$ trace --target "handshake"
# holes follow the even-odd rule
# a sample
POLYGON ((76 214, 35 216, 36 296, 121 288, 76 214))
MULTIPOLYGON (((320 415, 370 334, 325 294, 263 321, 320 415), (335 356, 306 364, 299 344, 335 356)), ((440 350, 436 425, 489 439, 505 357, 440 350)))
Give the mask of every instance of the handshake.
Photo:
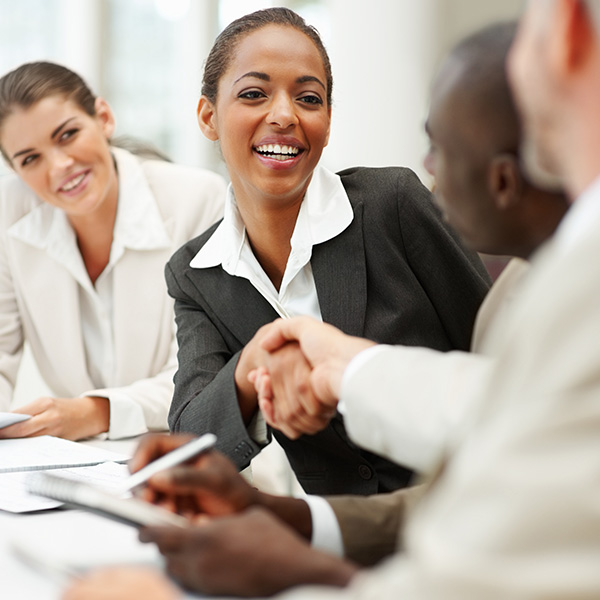
POLYGON ((336 411, 345 369, 353 358, 364 349, 376 345, 371 341, 347 335, 330 325, 308 317, 296 317, 289 319, 279 319, 262 327, 247 346, 240 359, 241 367, 257 396, 258 406, 268 424, 293 440, 304 434, 313 434, 325 428, 336 411))

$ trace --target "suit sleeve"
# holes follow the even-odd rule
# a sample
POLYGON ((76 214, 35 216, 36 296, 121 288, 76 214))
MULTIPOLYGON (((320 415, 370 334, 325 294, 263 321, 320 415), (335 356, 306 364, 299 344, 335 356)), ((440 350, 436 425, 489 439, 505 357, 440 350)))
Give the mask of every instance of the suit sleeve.
POLYGON ((241 351, 233 351, 231 342, 225 339, 210 316, 179 286, 178 277, 171 262, 166 265, 165 274, 170 295, 175 299, 175 316, 177 328, 178 352, 178 369, 175 376, 175 391, 169 415, 169 426, 173 432, 191 432, 199 435, 209 431, 217 436, 217 448, 229 456, 240 469, 247 467, 261 448, 249 435, 240 413, 235 384, 234 373, 241 351))
POLYGON ((334 512, 341 530, 345 557, 364 566, 371 566, 396 552, 401 544, 402 530, 406 512, 421 495, 423 486, 416 486, 389 493, 366 496, 331 496, 326 498, 334 512))

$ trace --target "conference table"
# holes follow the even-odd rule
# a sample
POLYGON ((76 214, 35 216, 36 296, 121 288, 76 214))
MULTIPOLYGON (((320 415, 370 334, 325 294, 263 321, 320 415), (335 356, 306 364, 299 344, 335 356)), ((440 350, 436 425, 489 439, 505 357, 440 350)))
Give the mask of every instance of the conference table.
MULTIPOLYGON (((162 569, 162 558, 153 544, 140 544, 137 538, 137 531, 133 528, 87 512, 69 509, 54 509, 37 512, 16 514, 0 510, 0 597, 4 600, 59 600, 70 579, 70 574, 65 572, 65 565, 72 563, 87 566, 91 568, 110 564, 132 564, 162 569), (36 556, 44 558, 40 562, 36 556)), ((125 440, 88 440, 80 443, 98 446, 119 453, 132 455, 139 440, 134 438, 125 440)), ((203 596, 188 594, 185 598, 198 598, 203 596)))

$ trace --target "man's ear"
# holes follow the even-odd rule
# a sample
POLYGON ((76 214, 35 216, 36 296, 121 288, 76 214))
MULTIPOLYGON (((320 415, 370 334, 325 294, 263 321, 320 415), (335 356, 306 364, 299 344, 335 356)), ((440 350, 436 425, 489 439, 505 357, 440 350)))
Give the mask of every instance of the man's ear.
POLYGON ((96 117, 98 120, 102 129, 106 139, 110 139, 114 132, 115 128, 115 119, 112 110, 107 102, 103 98, 97 97, 95 101, 95 105, 96 117))
POLYGON ((520 201, 523 189, 523 181, 519 167, 517 157, 509 153, 497 154, 491 161, 488 171, 488 183, 490 194, 498 210, 507 210, 515 205, 520 201))
POLYGON ((216 122, 216 113, 214 105, 207 97, 203 95, 200 98, 197 109, 197 117, 200 128, 205 137, 212 141, 217 141, 219 138, 216 122))

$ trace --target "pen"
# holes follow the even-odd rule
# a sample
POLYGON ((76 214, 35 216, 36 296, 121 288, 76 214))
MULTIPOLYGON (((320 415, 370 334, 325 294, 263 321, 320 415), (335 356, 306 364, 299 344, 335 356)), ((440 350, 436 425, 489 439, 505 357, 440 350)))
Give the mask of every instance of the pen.
POLYGON ((123 493, 131 490, 137 486, 145 482, 154 475, 161 471, 175 466, 210 449, 215 445, 217 437, 214 434, 208 433, 181 446, 153 461, 135 473, 125 480, 122 489, 123 493))

